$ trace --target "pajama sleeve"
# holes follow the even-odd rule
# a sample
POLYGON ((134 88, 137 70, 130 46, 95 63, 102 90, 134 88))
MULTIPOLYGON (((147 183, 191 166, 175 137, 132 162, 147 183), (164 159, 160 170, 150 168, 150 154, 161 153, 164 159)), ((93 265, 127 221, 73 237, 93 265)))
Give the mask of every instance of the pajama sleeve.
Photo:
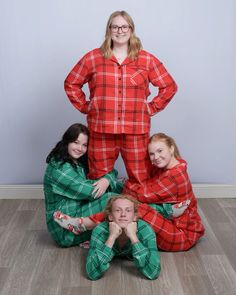
POLYGON ((144 186, 141 186, 136 190, 138 197, 137 197, 140 202, 147 203, 174 203, 185 200, 190 192, 191 186, 189 178, 187 172, 186 163, 183 159, 180 163, 171 169, 165 171, 158 175, 153 177, 149 180, 147 182, 144 186))
POLYGON ((151 115, 151 116, 164 109, 166 106, 170 101, 176 92, 177 90, 177 86, 175 82, 171 76, 167 71, 163 65, 158 59, 153 56, 150 64, 149 75, 149 80, 153 85, 158 87, 159 89, 158 95, 153 98, 151 102, 148 103, 149 114, 151 115))
POLYGON ((82 89, 83 85, 87 83, 89 81, 91 74, 90 66, 87 60, 87 55, 89 54, 86 54, 73 68, 67 77, 64 83, 64 87, 67 95, 70 101, 73 105, 76 108, 81 112, 85 114, 87 114, 90 101, 86 101, 86 96, 82 89))
POLYGON ((115 254, 114 255, 114 251, 105 244, 109 235, 109 232, 108 227, 106 222, 104 222, 100 224, 93 230, 90 242, 90 247, 86 261, 86 270, 88 277, 92 280, 96 280, 98 279, 108 270, 110 266, 110 262, 113 258, 115 254))
POLYGON ((141 220, 138 223, 138 236, 139 242, 132 245, 132 254, 134 261, 134 263, 142 274, 146 277, 151 280, 155 279, 159 276, 161 269, 160 261, 160 257, 157 249, 156 240, 156 235, 152 228, 148 224, 141 220))
MULTIPOLYGON (((50 166, 47 171, 47 182, 49 182, 53 193, 61 196, 76 200, 86 200, 93 201, 94 197, 92 193, 94 189, 93 185, 97 180, 92 180, 86 179, 86 175, 83 167, 79 166, 75 168, 70 165, 69 163, 65 163, 61 165, 54 162, 49 164, 50 166)), ((114 186, 115 180, 115 172, 110 172, 110 176, 106 176, 108 180, 112 182, 112 186, 114 186)))
POLYGON ((155 203, 172 202, 176 202, 177 193, 178 193, 177 185, 174 178, 170 175, 166 175, 161 178, 150 181, 149 182, 145 187, 141 186, 140 187, 137 192, 139 201, 145 203, 155 203))
POLYGON ((123 183, 122 181, 117 179, 118 174, 117 170, 113 169, 113 170, 102 177, 106 178, 109 181, 110 185, 109 184, 110 190, 111 192, 112 190, 112 192, 120 194, 122 192, 123 188, 123 183))

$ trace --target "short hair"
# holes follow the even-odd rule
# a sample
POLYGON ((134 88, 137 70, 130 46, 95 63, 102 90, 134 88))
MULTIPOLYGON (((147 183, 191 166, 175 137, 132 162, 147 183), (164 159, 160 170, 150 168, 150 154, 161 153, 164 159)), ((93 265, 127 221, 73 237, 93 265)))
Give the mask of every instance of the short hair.
POLYGON ((113 196, 108 200, 108 201, 104 211, 105 215, 105 219, 108 220, 109 215, 112 214, 112 207, 114 202, 119 199, 122 199, 131 201, 134 205, 134 212, 137 217, 138 217, 138 209, 139 201, 135 199, 131 196, 130 195, 120 194, 121 195, 113 196))

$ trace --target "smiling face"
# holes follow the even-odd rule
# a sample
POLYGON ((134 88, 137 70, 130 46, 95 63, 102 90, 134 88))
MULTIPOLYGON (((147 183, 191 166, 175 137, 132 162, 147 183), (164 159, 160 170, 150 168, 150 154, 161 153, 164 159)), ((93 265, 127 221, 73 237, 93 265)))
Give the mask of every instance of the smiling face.
POLYGON ((112 211, 110 215, 109 216, 109 221, 112 221, 119 225, 122 228, 126 228, 127 225, 132 222, 137 220, 135 212, 134 203, 131 201, 127 199, 118 199, 114 201, 112 205, 112 211))
POLYGON ((77 160, 87 152, 88 138, 88 137, 86 134, 80 133, 76 140, 75 141, 68 144, 68 152, 71 157, 75 160, 77 160))
POLYGON ((118 46, 128 44, 131 34, 131 30, 129 24, 122 16, 118 15, 119 16, 114 17, 111 24, 110 28, 111 32, 111 38, 113 42, 113 46, 118 46))
POLYGON ((164 141, 158 140, 160 141, 154 141, 149 144, 148 149, 150 159, 153 165, 157 166, 159 168, 164 168, 168 169, 172 167, 175 164, 176 160, 174 156, 174 148, 173 146, 169 147, 164 141))

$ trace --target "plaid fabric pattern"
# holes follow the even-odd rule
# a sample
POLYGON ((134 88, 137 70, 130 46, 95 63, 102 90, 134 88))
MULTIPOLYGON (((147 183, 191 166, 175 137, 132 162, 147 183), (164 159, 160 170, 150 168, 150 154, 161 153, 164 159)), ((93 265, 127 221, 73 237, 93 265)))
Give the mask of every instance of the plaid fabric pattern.
POLYGON ((86 179, 85 169, 79 165, 74 169, 69 163, 54 162, 56 161, 51 160, 46 169, 44 179, 44 192, 45 196, 46 218, 47 227, 54 240, 61 246, 66 247, 79 244, 89 239, 91 232, 85 232, 81 235, 77 236, 59 226, 53 219, 53 213, 58 210, 73 217, 85 217, 98 212, 103 211, 109 198, 112 196, 120 193, 122 189, 122 184, 117 179, 117 172, 114 170, 105 176, 110 182, 110 186, 107 192, 98 199, 93 199, 92 192, 94 188, 92 185, 95 181, 86 179))
MULTIPOLYGON (((139 201, 144 203, 139 205, 139 217, 151 225, 157 235, 157 242, 158 248, 168 251, 180 251, 187 250, 197 243, 200 237, 203 236, 205 230, 197 210, 197 201, 194 195, 190 181, 187 172, 187 165, 184 160, 180 159, 180 164, 166 171, 153 169, 155 176, 148 180, 144 186, 135 184, 129 192, 126 188, 126 192, 136 197, 139 201), (151 204, 152 203, 160 204, 163 203, 178 203, 189 199, 191 202, 184 214, 176 218, 169 220, 155 210, 145 203, 151 204)), ((104 218, 103 214, 98 214, 90 218, 96 222, 100 222, 104 218)))
POLYGON ((98 48, 87 53, 74 67, 65 80, 65 90, 71 102, 78 110, 87 115, 88 126, 90 130, 102 133, 108 133, 119 134, 123 133, 130 134, 139 134, 148 133, 150 128, 150 116, 151 116, 164 109, 176 92, 177 87, 173 79, 159 60, 149 53, 143 50, 139 52, 138 58, 134 61, 128 58, 120 65, 114 56, 109 59, 105 59, 98 48), (147 99, 150 94, 149 87, 149 83, 159 88, 158 94, 153 98, 151 102, 147 102, 147 99), (86 98, 82 88, 88 82, 90 93, 89 102, 86 98))
POLYGON ((194 201, 188 207, 192 207, 185 210, 184 214, 177 218, 174 218, 170 220, 164 217, 148 205, 146 204, 140 204, 138 212, 140 217, 152 226, 157 235, 157 242, 158 248, 167 251, 183 251, 189 249, 196 244, 199 239, 204 233, 204 227, 201 222, 200 216, 198 214, 196 209, 197 205, 196 200, 192 200, 194 201))
POLYGON ((141 202, 146 203, 152 203, 156 204, 161 203, 177 203, 188 200, 192 202, 195 198, 193 193, 192 186, 187 173, 187 163, 183 159, 179 159, 180 163, 171 169, 165 170, 153 168, 156 173, 143 185, 135 184, 135 195, 137 199, 141 202))
POLYGON ((147 180, 149 174, 150 166, 150 162, 148 158, 147 148, 149 136, 146 134, 131 135, 129 134, 103 134, 95 132, 90 132, 90 142, 88 150, 89 162, 89 168, 90 172, 88 175, 89 178, 94 179, 98 178, 112 170, 120 151, 127 171, 128 179, 125 184, 126 187, 132 186, 133 183, 141 183, 147 180))
POLYGON ((124 256, 132 259, 135 265, 144 276, 150 279, 154 279, 158 277, 160 273, 161 268, 160 263, 160 259, 156 244, 156 239, 155 234, 151 227, 143 221, 139 220, 137 223, 138 230, 137 231, 137 236, 140 241, 132 245, 130 241, 128 241, 121 250, 116 241, 112 248, 105 245, 109 235, 109 226, 108 222, 101 223, 93 230, 90 243, 90 247, 87 258, 86 263, 86 270, 87 274, 90 279, 95 280, 101 277, 110 267, 110 263, 114 256, 124 256))
POLYGON ((155 211, 159 213, 164 217, 168 219, 171 219, 172 217, 173 212, 172 208, 172 204, 168 203, 163 203, 165 204, 149 204, 149 206, 153 208, 155 211))

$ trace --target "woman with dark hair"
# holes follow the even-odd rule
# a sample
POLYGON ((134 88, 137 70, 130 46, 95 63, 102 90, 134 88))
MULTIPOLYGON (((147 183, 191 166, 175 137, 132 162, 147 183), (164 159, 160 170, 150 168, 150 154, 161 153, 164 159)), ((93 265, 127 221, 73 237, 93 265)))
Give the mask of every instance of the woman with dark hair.
POLYGON ((65 81, 65 90, 73 106, 86 115, 90 134, 90 143, 88 151, 89 163, 89 179, 96 179, 111 171, 120 152, 127 171, 128 179, 125 184, 125 188, 132 189, 133 185, 137 183, 141 184, 149 178, 149 171, 150 167, 147 152, 147 146, 149 137, 151 117, 164 109, 177 91, 177 85, 160 60, 153 55, 142 49, 141 40, 135 35, 135 25, 130 15, 125 11, 116 11, 110 15, 106 27, 105 40, 101 46, 85 54, 68 75, 65 81), (149 85, 151 84, 159 90, 149 102, 147 100, 150 94, 149 85), (86 100, 86 96, 82 89, 87 82, 90 90, 89 100, 86 100))
MULTIPOLYGON (((71 232, 62 228, 54 221, 53 216, 56 211, 60 211, 71 216, 78 216, 85 217, 103 210, 110 196, 120 192, 122 189, 122 183, 117 181, 117 172, 114 170, 97 180, 88 180, 86 176, 88 172, 87 155, 87 150, 89 134, 87 127, 81 124, 73 124, 67 129, 62 138, 51 151, 47 157, 46 161, 48 165, 44 177, 44 188, 46 212, 46 219, 47 227, 52 237, 60 246, 65 247, 76 245, 88 240, 90 237, 90 231, 83 233, 79 236, 75 235, 71 232)), ((74 228, 71 230, 78 234, 78 230, 74 228)))

